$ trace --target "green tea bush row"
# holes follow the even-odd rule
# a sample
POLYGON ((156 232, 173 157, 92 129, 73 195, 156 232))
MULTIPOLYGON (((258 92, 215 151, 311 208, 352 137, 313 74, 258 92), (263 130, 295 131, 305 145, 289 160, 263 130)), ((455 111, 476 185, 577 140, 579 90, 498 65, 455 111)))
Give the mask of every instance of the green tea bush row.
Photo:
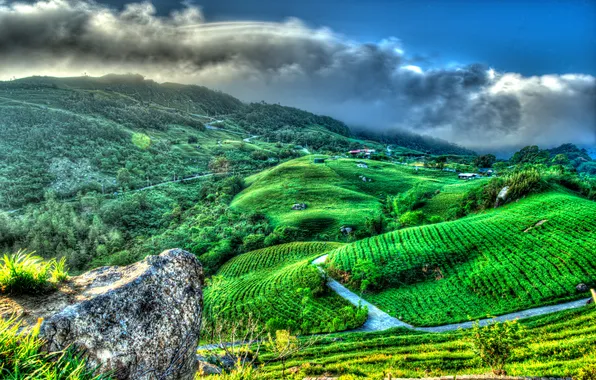
POLYGON ((468 320, 468 317, 484 317, 581 297, 575 288, 578 284, 596 285, 596 240, 590 238, 596 234, 596 203, 575 196, 559 193, 547 193, 533 196, 521 202, 482 214, 450 222, 406 229, 353 243, 331 252, 328 265, 330 275, 346 283, 354 289, 374 291, 364 295, 369 301, 393 315, 414 324, 435 325, 468 320), (362 275, 362 269, 370 266, 374 268, 362 275), (374 281, 372 285, 363 286, 363 280, 374 281))

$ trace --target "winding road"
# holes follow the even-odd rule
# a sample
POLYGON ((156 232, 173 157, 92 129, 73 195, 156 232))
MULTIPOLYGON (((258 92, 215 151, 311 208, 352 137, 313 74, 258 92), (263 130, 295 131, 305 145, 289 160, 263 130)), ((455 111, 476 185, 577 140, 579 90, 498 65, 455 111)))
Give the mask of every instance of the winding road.
MULTIPOLYGON (((432 327, 415 327, 391 316, 374 305, 370 303, 351 291, 334 279, 329 277, 328 286, 340 296, 356 306, 360 305, 368 307, 368 318, 364 325, 352 332, 371 332, 384 330, 397 327, 403 327, 419 331, 436 333, 471 328, 474 322, 472 321, 432 327)), ((539 307, 516 312, 502 315, 494 318, 489 318, 478 320, 481 326, 486 325, 492 321, 498 321, 500 322, 543 315, 565 310, 582 307, 586 304, 589 298, 569 302, 555 305, 539 307)), ((315 265, 322 271, 321 265, 326 261, 328 255, 324 255, 311 262, 315 265)))

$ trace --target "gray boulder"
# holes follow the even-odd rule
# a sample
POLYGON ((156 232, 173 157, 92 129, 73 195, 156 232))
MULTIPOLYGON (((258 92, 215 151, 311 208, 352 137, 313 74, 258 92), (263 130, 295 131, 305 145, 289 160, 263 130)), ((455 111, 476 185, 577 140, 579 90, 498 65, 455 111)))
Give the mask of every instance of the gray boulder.
POLYGON ((76 302, 46 319, 41 326, 40 335, 47 340, 46 349, 50 351, 60 351, 71 345, 85 352, 91 366, 97 366, 100 372, 110 372, 114 379, 192 379, 197 369, 196 354, 201 322, 203 270, 195 256, 181 249, 171 249, 157 256, 149 256, 144 260, 126 267, 103 267, 72 279, 72 288, 76 302))
POLYGON ((305 210, 307 207, 308 206, 304 203, 297 203, 292 206, 292 210, 305 210))
POLYGON ((502 188, 498 194, 495 203, 495 208, 496 208, 505 203, 506 203, 509 190, 509 186, 506 186, 502 188))
POLYGON ((587 292, 589 289, 587 285, 583 283, 581 283, 576 286, 577 293, 578 292, 587 292))

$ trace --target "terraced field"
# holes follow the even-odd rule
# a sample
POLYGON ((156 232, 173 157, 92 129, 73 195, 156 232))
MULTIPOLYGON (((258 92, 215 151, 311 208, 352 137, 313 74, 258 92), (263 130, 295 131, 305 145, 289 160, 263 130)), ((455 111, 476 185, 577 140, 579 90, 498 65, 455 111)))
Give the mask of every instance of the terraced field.
POLYGON ((417 184, 421 185, 424 190, 433 191, 441 188, 446 185, 459 183, 457 176, 453 173, 422 169, 416 171, 412 168, 385 162, 350 159, 329 159, 323 164, 314 164, 312 155, 292 160, 250 177, 246 181, 250 186, 237 196, 232 203, 232 207, 243 212, 264 212, 274 225, 294 226, 306 231, 314 238, 323 235, 327 238, 336 238, 341 225, 353 226, 356 230, 363 227, 367 218, 381 212, 381 201, 387 195, 393 195, 407 191, 417 184), (306 203, 308 209, 298 211, 290 209, 294 203, 306 203), (368 167, 357 167, 360 162, 365 163, 368 167), (362 181, 362 175, 372 181, 362 181))
POLYGON ((381 291, 364 295, 367 300, 392 315, 414 325, 433 326, 506 313, 546 304, 550 304, 586 296, 577 292, 575 287, 582 282, 592 287, 596 282, 596 203, 572 195, 560 193, 548 193, 531 197, 499 209, 451 222, 406 229, 353 243, 330 253, 328 262, 331 270, 353 272, 359 263, 369 261, 378 274, 381 291))
POLYGON ((366 313, 362 312, 356 317, 357 309, 325 287, 325 280, 317 269, 311 264, 312 260, 328 250, 342 246, 337 243, 290 243, 246 253, 235 258, 222 267, 210 286, 206 289, 205 296, 206 307, 212 315, 216 315, 222 320, 238 320, 252 315, 265 324, 272 319, 279 325, 304 333, 315 333, 337 331, 357 327, 366 321, 366 313), (305 298, 305 294, 297 291, 301 288, 310 288, 314 296, 305 298))
MULTIPOLYGON (((491 373, 490 369, 483 366, 472 350, 465 330, 439 334, 426 334, 403 329, 396 329, 379 333, 337 334, 320 338, 316 343, 291 359, 286 365, 300 370, 299 378, 320 376, 324 373, 335 376, 344 375, 348 378, 362 378, 381 379, 390 374, 392 378, 491 373)), ((524 340, 527 346, 516 349, 510 363, 506 367, 508 374, 515 376, 562 377, 576 376, 581 369, 596 365, 596 326, 593 322, 596 318, 596 307, 592 305, 575 310, 519 321, 525 329, 524 340)), ((281 362, 268 363, 263 369, 266 379, 281 379, 281 362)), ((266 352, 261 359, 268 362, 273 356, 266 352)))

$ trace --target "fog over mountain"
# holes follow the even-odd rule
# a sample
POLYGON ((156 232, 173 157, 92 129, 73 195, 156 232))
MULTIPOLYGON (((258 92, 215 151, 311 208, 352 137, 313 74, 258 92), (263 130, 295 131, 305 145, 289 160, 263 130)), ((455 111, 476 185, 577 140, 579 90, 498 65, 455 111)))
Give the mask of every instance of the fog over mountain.
POLYGON ((93 2, 54 0, 25 3, 4 2, 0 1, 0 79, 38 75, 71 76, 135 72, 155 80, 199 84, 223 90, 247 101, 277 102, 336 117, 353 126, 378 129, 401 128, 446 139, 480 151, 500 151, 534 143, 546 147, 568 142, 589 145, 596 144, 596 77, 579 73, 526 77, 474 63, 459 67, 421 69, 408 54, 407 49, 398 38, 390 37, 373 45, 352 41, 328 29, 313 29, 294 18, 282 23, 247 21, 213 23, 206 21, 199 6, 189 4, 167 16, 158 15, 151 3, 134 3, 117 10, 93 2))

